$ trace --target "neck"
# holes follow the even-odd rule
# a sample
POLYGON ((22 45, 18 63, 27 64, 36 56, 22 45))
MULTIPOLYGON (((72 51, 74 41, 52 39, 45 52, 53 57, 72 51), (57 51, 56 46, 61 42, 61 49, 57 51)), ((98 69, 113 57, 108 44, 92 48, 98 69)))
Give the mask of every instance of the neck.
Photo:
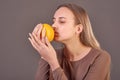
POLYGON ((80 41, 73 43, 65 44, 65 54, 67 54, 67 55, 71 61, 74 61, 82 59, 84 56, 88 54, 91 49, 91 48, 86 46, 81 43, 80 42, 80 41))

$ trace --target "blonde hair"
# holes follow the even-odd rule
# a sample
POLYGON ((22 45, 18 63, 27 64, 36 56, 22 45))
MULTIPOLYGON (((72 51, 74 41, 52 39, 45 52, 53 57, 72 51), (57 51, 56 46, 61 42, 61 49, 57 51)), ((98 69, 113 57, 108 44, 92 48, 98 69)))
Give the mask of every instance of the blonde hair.
POLYGON ((100 47, 99 43, 95 37, 93 33, 91 24, 88 16, 85 10, 81 7, 77 5, 69 3, 65 4, 63 4, 59 6, 58 6, 57 10, 58 9, 62 7, 65 7, 72 11, 73 15, 74 13, 75 19, 75 24, 82 24, 83 26, 83 30, 80 35, 80 41, 81 41, 83 45, 98 49, 100 49, 100 47))

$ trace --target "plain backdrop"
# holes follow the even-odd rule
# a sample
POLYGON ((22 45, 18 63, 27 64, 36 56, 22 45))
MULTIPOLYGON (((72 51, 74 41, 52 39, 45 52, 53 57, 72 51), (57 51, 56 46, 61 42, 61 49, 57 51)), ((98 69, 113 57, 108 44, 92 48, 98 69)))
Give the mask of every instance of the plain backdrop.
MULTIPOLYGON (((112 61, 111 72, 111 79, 114 80, 119 80, 120 78, 120 41, 120 31, 119 33, 120 28, 119 23, 120 25, 120 0, 0 0, 0 80, 34 80, 34 77, 37 69, 38 63, 40 57, 37 52, 33 48, 28 40, 28 33, 31 32, 38 23, 47 23, 52 24, 52 18, 54 14, 55 10, 57 6, 63 3, 71 2, 77 4, 81 6, 88 12, 91 22, 94 33, 96 37, 100 43, 102 48, 106 50, 110 53, 112 61)), ((55 48, 59 48, 61 45, 55 42, 52 42, 52 44, 55 48)))

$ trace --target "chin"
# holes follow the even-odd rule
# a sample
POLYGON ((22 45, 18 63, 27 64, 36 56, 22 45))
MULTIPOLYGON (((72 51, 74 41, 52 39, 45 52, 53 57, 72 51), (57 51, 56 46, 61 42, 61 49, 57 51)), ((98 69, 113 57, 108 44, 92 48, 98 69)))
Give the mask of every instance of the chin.
POLYGON ((62 42, 62 41, 59 37, 56 37, 55 36, 54 41, 58 42, 62 42))

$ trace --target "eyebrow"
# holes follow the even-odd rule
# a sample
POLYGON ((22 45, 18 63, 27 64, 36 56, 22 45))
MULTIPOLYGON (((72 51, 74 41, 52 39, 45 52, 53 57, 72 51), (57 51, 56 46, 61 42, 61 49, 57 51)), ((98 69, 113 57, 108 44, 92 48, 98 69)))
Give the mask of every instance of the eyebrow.
MULTIPOLYGON (((59 19, 67 19, 64 17, 59 17, 59 19)), ((53 19, 56 19, 54 16, 53 19)))

